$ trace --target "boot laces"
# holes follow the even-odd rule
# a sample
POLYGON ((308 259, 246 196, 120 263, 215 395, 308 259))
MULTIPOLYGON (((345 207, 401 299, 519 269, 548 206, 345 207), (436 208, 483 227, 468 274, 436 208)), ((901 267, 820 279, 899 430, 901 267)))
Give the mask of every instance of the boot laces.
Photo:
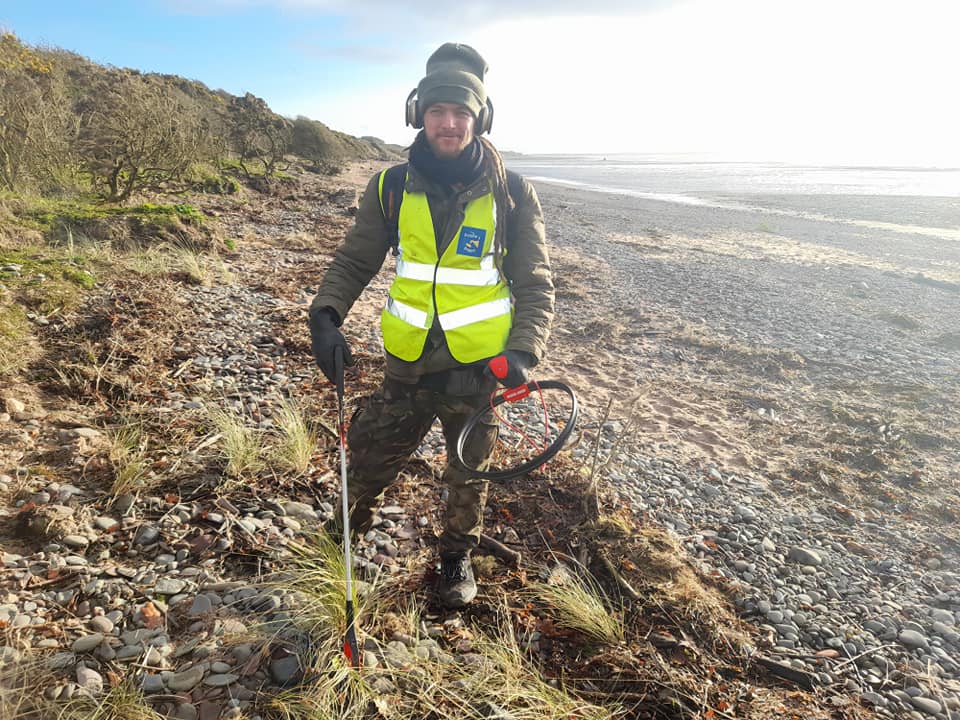
POLYGON ((466 579, 466 569, 465 571, 466 557, 457 556, 449 558, 442 559, 441 574, 443 579, 451 583, 459 582, 466 579))

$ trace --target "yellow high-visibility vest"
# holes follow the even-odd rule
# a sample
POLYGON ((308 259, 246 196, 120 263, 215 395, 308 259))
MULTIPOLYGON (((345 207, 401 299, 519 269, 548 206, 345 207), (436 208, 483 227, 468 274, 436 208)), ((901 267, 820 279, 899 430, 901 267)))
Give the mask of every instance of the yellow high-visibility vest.
MULTIPOLYGON (((442 256, 438 256, 434 225, 425 193, 408 193, 404 190, 398 220, 399 239, 396 260, 396 273, 385 308, 381 311, 381 329, 386 350, 400 359, 413 362, 421 356, 430 329, 436 319, 443 331, 451 354, 458 362, 469 363, 497 355, 504 349, 512 324, 513 312, 510 291, 495 262, 493 247, 496 228, 495 203, 492 191, 467 203, 463 222, 442 256)), ((381 199, 384 172, 380 178, 381 199)))

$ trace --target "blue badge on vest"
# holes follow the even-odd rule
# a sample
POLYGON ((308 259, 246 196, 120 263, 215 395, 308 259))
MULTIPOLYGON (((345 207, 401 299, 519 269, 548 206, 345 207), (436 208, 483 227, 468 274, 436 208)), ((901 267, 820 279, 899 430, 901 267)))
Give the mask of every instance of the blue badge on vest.
POLYGON ((481 258, 485 242, 486 230, 482 229, 465 226, 461 228, 457 248, 457 254, 481 258))

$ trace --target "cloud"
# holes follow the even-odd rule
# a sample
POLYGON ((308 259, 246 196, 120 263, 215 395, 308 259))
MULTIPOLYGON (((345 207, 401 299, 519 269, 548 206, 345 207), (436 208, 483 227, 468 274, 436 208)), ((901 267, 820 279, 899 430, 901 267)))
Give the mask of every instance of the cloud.
MULTIPOLYGON (((871 0, 807 0, 803 3, 772 3, 767 0, 683 0, 621 1, 521 0, 511 3, 483 0, 448 14, 434 2, 369 0, 350 8, 345 0, 278 0, 270 5, 285 16, 301 19, 297 50, 330 60, 324 79, 283 100, 282 111, 319 118, 338 129, 406 143, 413 132, 402 125, 403 100, 422 74, 425 59, 442 41, 453 40, 473 44, 491 65, 486 87, 497 108, 493 137, 499 146, 526 151, 711 151, 742 158, 831 158, 939 164, 960 162, 955 136, 960 120, 960 95, 948 91, 956 63, 955 29, 960 21, 960 4, 933 0, 915 0, 911 5, 871 0), (311 18, 336 25, 336 33, 309 27, 311 18)), ((198 6, 224 12, 265 11, 266 0, 207 0, 198 6)))
POLYGON ((347 44, 330 47, 324 45, 325 39, 304 37, 291 42, 291 46, 305 55, 316 59, 355 62, 377 65, 389 65, 421 60, 420 55, 405 49, 381 44, 347 44))
POLYGON ((396 37, 442 31, 460 33, 466 28, 476 29, 489 24, 546 17, 605 17, 643 14, 685 2, 687 0, 595 0, 587 4, 581 0, 490 0, 460 4, 453 12, 434 0, 409 0, 400 4, 394 0, 365 0, 359 3, 352 0, 158 0, 178 13, 209 15, 261 7, 274 8, 284 12, 329 14, 343 18, 356 30, 381 32, 396 37))

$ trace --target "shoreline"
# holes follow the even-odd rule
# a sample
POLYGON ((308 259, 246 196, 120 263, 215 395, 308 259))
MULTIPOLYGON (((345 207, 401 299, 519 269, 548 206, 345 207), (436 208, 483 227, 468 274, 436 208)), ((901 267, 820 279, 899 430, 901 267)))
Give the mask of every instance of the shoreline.
POLYGON ((740 214, 537 184, 545 215, 558 289, 557 336, 576 335, 589 343, 600 369, 589 367, 575 352, 554 360, 558 368, 575 378, 579 389, 597 396, 598 407, 606 397, 628 396, 631 388, 662 381, 667 390, 655 392, 662 408, 650 407, 652 442, 665 443, 693 427, 723 437, 715 456, 695 442, 682 443, 688 460, 738 457, 738 467, 790 472, 824 452, 820 437, 835 432, 834 405, 854 405, 849 430, 872 424, 864 416, 899 418, 914 434, 897 467, 910 474, 908 458, 923 462, 947 478, 957 478, 956 461, 960 447, 960 416, 948 400, 960 393, 960 253, 954 245, 922 236, 808 219, 786 218, 773 227, 751 227, 740 214), (784 422, 809 427, 788 446, 761 433, 744 418, 760 407, 774 408, 784 422), (681 399, 691 414, 678 428, 672 404, 681 399), (699 419, 696 408, 712 408, 712 420, 699 419), (932 446, 920 437, 938 438, 932 446))
POLYGON ((527 177, 540 191, 546 189, 548 195, 555 190, 640 200, 745 213, 753 215, 791 218, 856 225, 876 230, 924 235, 960 243, 960 196, 835 193, 732 193, 720 191, 697 191, 692 194, 644 191, 622 187, 604 186, 577 181, 533 175, 527 177))

